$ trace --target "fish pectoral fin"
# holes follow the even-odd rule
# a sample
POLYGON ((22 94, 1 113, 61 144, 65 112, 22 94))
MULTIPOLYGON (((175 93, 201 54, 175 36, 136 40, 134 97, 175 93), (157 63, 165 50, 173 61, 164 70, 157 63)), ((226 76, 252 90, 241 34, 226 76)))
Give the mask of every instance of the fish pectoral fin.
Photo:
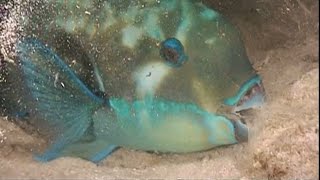
MULTIPOLYGON (((35 154, 35 159, 41 162, 47 162, 56 158, 63 156, 77 156, 82 157, 81 155, 81 146, 88 146, 94 143, 91 142, 96 142, 96 138, 94 134, 94 130, 93 123, 91 120, 91 123, 88 128, 83 128, 79 131, 80 130, 76 128, 81 128, 81 126, 75 126, 66 131, 58 137, 44 153, 39 155, 35 154), (75 141, 77 138, 79 142, 70 144, 70 143, 75 141), (79 149, 78 151, 76 150, 79 149)), ((94 148, 94 144, 93 146, 90 148, 94 148)))
POLYGON ((95 140, 91 142, 89 142, 79 141, 79 142, 72 144, 68 146, 62 151, 61 155, 64 156, 68 156, 79 157, 90 161, 97 164, 98 163, 112 153, 118 146, 114 145, 102 140, 95 140))
POLYGON ((92 116, 95 110, 100 107, 106 105, 106 99, 95 95, 78 77, 72 69, 52 50, 38 40, 33 38, 27 38, 18 43, 17 48, 17 54, 18 54, 26 88, 30 94, 31 98, 31 102, 29 108, 39 117, 35 119, 34 123, 40 131, 42 130, 45 134, 49 134, 53 142, 50 146, 48 150, 41 155, 35 158, 41 161, 48 161, 60 156, 60 152, 69 145, 82 140, 93 132, 93 125, 92 116))
POLYGON ((35 159, 42 162, 46 162, 54 159, 64 155, 63 154, 62 151, 71 144, 78 141, 82 141, 84 142, 91 141, 95 139, 94 134, 92 134, 92 130, 93 126, 88 123, 86 119, 90 119, 90 118, 86 116, 87 112, 81 112, 83 113, 78 113, 78 117, 72 117, 76 120, 80 122, 78 123, 68 127, 64 127, 64 129, 60 130, 61 134, 57 135, 52 142, 48 149, 43 153, 39 155, 35 155, 35 159))

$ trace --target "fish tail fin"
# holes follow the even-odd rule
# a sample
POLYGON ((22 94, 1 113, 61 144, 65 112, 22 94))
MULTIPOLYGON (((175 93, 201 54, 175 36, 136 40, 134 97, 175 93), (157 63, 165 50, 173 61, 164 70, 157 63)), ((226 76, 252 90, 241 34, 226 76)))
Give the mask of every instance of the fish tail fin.
POLYGON ((93 93, 87 87, 77 76, 62 59, 49 48, 37 39, 31 38, 26 38, 17 44, 17 53, 19 58, 23 76, 24 83, 31 97, 31 103, 30 107, 39 117, 35 124, 39 129, 50 133, 52 138, 52 142, 48 150, 35 158, 41 161, 48 161, 56 158, 62 155, 62 150, 67 146, 80 140, 87 135, 92 124, 92 115, 99 106, 107 105, 108 101, 101 97, 97 96, 93 93))

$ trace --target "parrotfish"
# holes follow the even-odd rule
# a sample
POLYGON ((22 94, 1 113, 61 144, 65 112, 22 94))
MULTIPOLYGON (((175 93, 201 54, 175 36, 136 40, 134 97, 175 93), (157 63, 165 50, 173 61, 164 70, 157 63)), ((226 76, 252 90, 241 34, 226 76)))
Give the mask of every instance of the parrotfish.
POLYGON ((28 17, 21 22, 23 34, 17 44, 17 59, 21 73, 22 88, 26 108, 34 119, 32 124, 50 139, 50 144, 46 151, 36 156, 39 161, 47 161, 63 156, 71 156, 83 158, 98 163, 119 147, 148 151, 183 153, 207 150, 218 146, 234 144, 248 140, 248 127, 236 113, 242 110, 262 106, 265 97, 261 78, 253 68, 247 56, 246 51, 237 28, 216 11, 197 1, 181 0, 91 0, 72 0, 68 1, 58 0, 49 0, 35 5, 32 12, 27 13, 28 17))

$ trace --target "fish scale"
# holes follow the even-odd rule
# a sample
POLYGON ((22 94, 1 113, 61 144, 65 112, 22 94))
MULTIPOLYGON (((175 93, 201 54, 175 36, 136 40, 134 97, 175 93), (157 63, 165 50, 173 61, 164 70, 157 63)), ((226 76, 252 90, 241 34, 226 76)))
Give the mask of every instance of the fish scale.
MULTIPOLYGON (((247 56, 238 30, 220 14, 201 3, 187 0, 131 1, 96 0, 92 1, 78 0, 80 1, 43 1, 41 7, 29 13, 29 20, 21 23, 24 27, 23 35, 17 43, 17 60, 23 86, 15 85, 23 94, 14 94, 23 98, 23 105, 30 115, 32 123, 42 134, 47 134, 46 130, 50 130, 50 144, 47 150, 35 158, 41 161, 48 161, 63 156, 76 156, 98 163, 119 147, 123 147, 148 151, 184 153, 210 149, 218 146, 238 143, 248 140, 248 128, 235 113, 242 110, 262 106, 264 99, 264 92, 260 76, 253 69, 247 56)), ((21 109, 19 103, 16 109, 21 109)))

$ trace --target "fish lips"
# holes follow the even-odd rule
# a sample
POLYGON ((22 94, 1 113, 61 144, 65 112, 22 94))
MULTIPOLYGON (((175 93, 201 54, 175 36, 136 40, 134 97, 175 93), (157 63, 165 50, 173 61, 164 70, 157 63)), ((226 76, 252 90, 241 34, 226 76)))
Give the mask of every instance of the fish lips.
POLYGON ((259 75, 255 75, 255 76, 243 83, 237 93, 233 96, 224 100, 224 104, 232 107, 232 112, 235 113, 244 110, 261 107, 264 104, 265 100, 265 91, 262 82, 261 78, 259 75))

